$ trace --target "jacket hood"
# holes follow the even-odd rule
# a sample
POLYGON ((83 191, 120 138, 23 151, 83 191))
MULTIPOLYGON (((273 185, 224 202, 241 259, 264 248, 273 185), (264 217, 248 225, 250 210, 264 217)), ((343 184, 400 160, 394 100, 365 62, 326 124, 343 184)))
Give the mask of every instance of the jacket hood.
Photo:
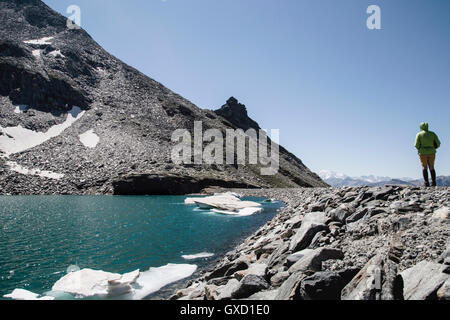
POLYGON ((420 129, 423 131, 428 131, 429 127, 428 123, 425 122, 420 125, 420 129))

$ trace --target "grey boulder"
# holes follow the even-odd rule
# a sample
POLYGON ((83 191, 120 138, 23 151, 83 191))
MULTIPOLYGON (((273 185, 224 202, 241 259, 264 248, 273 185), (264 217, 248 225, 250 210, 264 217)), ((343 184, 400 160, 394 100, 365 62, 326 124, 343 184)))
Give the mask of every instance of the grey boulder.
POLYGON ((341 300, 403 300, 403 285, 401 277, 397 275, 397 265, 393 262, 386 258, 382 254, 378 254, 369 261, 364 267, 341 292, 341 300))
POLYGON ((233 299, 241 299, 246 298, 260 291, 268 289, 270 287, 267 281, 263 277, 251 274, 249 274, 242 279, 239 285, 232 295, 233 299))
POLYGON ((302 272, 313 271, 322 271, 322 262, 329 260, 340 260, 344 258, 343 252, 339 249, 324 247, 323 248, 313 249, 315 250, 306 249, 298 254, 304 254, 297 262, 290 267, 288 271, 292 273, 300 271, 302 272))
POLYGON ((326 217, 324 212, 312 212, 314 213, 309 213, 305 216, 299 229, 293 237, 290 244, 289 250, 293 252, 305 249, 309 246, 312 240, 317 233, 324 230, 328 230, 328 227, 325 223, 326 217))
POLYGON ((439 300, 450 300, 450 279, 448 279, 437 292, 437 296, 439 300))
POLYGON ((436 298, 436 294, 440 287, 449 279, 450 275, 443 273, 447 266, 428 261, 423 261, 406 270, 401 273, 404 283, 404 296, 406 300, 421 300, 434 299, 436 298))
POLYGON ((302 300, 340 300, 342 290, 359 270, 357 269, 350 269, 339 272, 333 272, 329 271, 323 272, 318 272, 313 275, 302 280, 299 292, 302 300))

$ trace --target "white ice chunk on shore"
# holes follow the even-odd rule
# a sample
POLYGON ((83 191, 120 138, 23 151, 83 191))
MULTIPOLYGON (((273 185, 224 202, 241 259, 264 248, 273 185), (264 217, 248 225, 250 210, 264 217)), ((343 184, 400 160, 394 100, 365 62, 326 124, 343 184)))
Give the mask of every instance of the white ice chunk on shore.
POLYGON ((189 255, 182 255, 182 258, 186 260, 192 260, 204 258, 208 258, 214 256, 214 253, 203 252, 201 253, 189 255))
POLYGON ((72 294, 80 298, 98 296, 111 296, 120 295, 131 292, 132 290, 131 284, 135 283, 140 274, 139 270, 138 270, 122 275, 115 273, 110 273, 99 270, 85 269, 78 271, 69 273, 56 282, 52 288, 52 291, 59 291, 72 294))
POLYGON ((21 166, 15 162, 11 161, 7 161, 6 164, 9 168, 10 170, 21 174, 28 175, 38 176, 51 179, 58 180, 62 179, 65 175, 49 171, 37 169, 28 169, 24 167, 21 166))
POLYGON ((12 293, 4 295, 3 297, 5 298, 9 298, 15 300, 52 300, 56 299, 54 297, 46 296, 41 297, 37 294, 23 289, 14 289, 12 293))
POLYGON ((50 139, 58 136, 84 115, 85 111, 83 111, 78 107, 74 106, 68 113, 65 122, 50 127, 47 132, 38 132, 24 128, 21 126, 4 128, 0 127, 0 129, 3 133, 0 137, 0 151, 4 152, 8 156, 12 154, 19 153, 40 145, 50 139))
POLYGON ((147 271, 141 273, 141 274, 135 283, 141 288, 136 288, 130 299, 140 300, 159 290, 169 284, 183 279, 188 277, 192 275, 197 269, 197 265, 181 264, 168 264, 161 267, 155 268, 151 268, 147 271))
POLYGON ((95 148, 99 142, 100 140, 99 136, 95 134, 93 129, 91 129, 84 133, 80 135, 79 134, 79 139, 83 145, 89 148, 95 148))
POLYGON ((28 40, 23 42, 27 44, 38 45, 50 45, 52 39, 53 41, 54 37, 42 37, 44 38, 33 40, 28 40))

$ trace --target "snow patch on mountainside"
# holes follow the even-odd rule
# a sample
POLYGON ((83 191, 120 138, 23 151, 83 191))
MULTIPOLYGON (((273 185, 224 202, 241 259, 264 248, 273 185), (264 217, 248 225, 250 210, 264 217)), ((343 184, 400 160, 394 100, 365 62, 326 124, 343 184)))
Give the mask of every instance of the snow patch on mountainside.
POLYGON ((38 50, 33 50, 32 53, 34 57, 39 58, 41 57, 41 50, 37 49, 38 50))
POLYGON ((45 37, 43 38, 34 40, 30 40, 24 41, 25 44, 40 45, 50 45, 52 39, 53 41, 54 37, 45 37))
POLYGON ((337 178, 342 179, 348 178, 349 177, 342 173, 338 173, 334 171, 326 170, 322 170, 319 172, 319 176, 323 179, 337 178))
POLYGON ((10 170, 21 174, 28 175, 38 176, 51 179, 58 180, 64 177, 64 174, 61 174, 49 171, 37 169, 29 169, 22 166, 12 161, 7 161, 6 164, 9 168, 10 170))
POLYGON ((90 148, 95 148, 99 142, 100 140, 99 136, 95 134, 93 129, 92 129, 78 136, 82 144, 87 147, 90 148))
POLYGON ((47 55, 50 55, 54 57, 58 57, 65 58, 65 57, 61 52, 60 50, 55 50, 51 52, 47 55))
POLYGON ((20 125, 15 127, 5 127, 7 128, 0 127, 0 131, 3 133, 0 137, 0 150, 7 156, 25 151, 41 144, 49 140, 50 139, 58 136, 84 115, 85 111, 83 111, 78 107, 74 106, 68 113, 65 122, 50 127, 47 132, 38 132, 24 128, 20 125))
POLYGON ((405 178, 395 179, 390 177, 384 176, 380 176, 368 175, 356 177, 351 177, 347 175, 333 171, 327 170, 323 170, 319 172, 319 175, 325 182, 334 187, 339 187, 350 186, 354 187, 359 186, 373 186, 389 184, 391 183, 394 184, 411 185, 415 179, 409 178, 405 178))

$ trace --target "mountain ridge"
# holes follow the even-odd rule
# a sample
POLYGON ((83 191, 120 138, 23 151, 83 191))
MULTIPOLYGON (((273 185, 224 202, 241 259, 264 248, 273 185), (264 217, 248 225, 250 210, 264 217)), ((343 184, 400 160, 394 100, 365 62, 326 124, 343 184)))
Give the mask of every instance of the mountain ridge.
MULTIPOLYGON (((334 187, 344 187, 373 186, 382 186, 391 184, 409 186, 422 186, 424 180, 405 177, 402 178, 382 177, 370 175, 367 176, 351 177, 342 173, 338 173, 333 171, 325 170, 319 171, 319 175, 325 182, 334 187)), ((437 186, 450 186, 450 176, 437 176, 437 186)))
MULTIPOLYGON (((245 114, 235 113, 226 118, 214 111, 200 109, 196 105, 108 53, 82 29, 67 29, 66 19, 39 0, 0 0, 0 49, 0 150, 4 152, 0 160, 0 194, 117 194, 116 184, 132 189, 135 182, 143 178, 157 176, 175 184, 187 180, 194 187, 207 178, 222 187, 323 187, 327 185, 304 165, 301 160, 280 146, 280 170, 275 176, 262 176, 259 172, 259 166, 243 165, 176 165, 172 163, 170 151, 174 144, 170 137, 176 129, 186 129, 192 133, 195 121, 202 121, 204 130, 216 127, 223 132, 227 129, 237 129, 242 123, 232 121, 242 117, 253 126, 258 125, 245 114), (13 144, 18 146, 26 140, 34 142, 33 147, 9 154, 7 147, 13 144), (81 137, 86 134, 98 141, 94 144, 83 144, 81 137), (77 106, 76 117, 70 116, 77 106), (64 177, 53 180, 47 176, 64 177)), ((155 190, 144 186, 155 182, 151 179, 136 189, 139 194, 151 193, 155 190)), ((180 193, 181 189, 166 189, 156 193, 180 193)))

